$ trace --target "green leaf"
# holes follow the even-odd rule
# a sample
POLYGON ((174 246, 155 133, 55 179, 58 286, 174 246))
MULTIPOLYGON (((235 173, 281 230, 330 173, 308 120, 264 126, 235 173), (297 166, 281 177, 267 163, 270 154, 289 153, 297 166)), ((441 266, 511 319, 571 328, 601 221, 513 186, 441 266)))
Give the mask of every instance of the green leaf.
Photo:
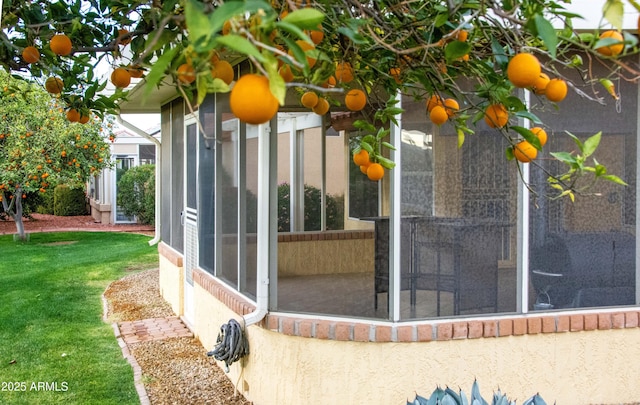
POLYGON ((518 111, 514 114, 515 116, 527 119, 536 124, 542 124, 542 121, 534 114, 528 111, 524 110, 522 111, 518 111))
POLYGON ((375 136, 371 135, 367 135, 362 139, 362 143, 367 143, 373 145, 377 142, 377 140, 375 136))
POLYGON ((385 146, 387 148, 392 150, 396 150, 396 148, 391 144, 387 142, 381 142, 381 146, 385 146))
POLYGON ((574 135, 568 131, 565 131, 574 141, 578 147, 580 151, 584 151, 584 147, 581 141, 574 135))
POLYGON ((602 10, 604 18, 612 24, 612 26, 618 30, 622 30, 623 26, 623 20, 624 8, 623 4, 621 0, 607 0, 603 6, 603 10, 602 10))
POLYGON ((266 70, 269 76, 269 87, 271 92, 278 101, 279 105, 284 105, 284 103, 286 92, 286 84, 284 80, 280 74, 278 74, 278 64, 276 59, 272 56, 263 66, 266 70))
POLYGON ((496 62, 500 65, 506 66, 509 60, 508 56, 500 43, 496 38, 492 36, 491 39, 491 44, 492 52, 494 55, 496 62))
POLYGON ((361 149, 367 150, 366 151, 370 154, 372 154, 374 151, 373 146, 370 144, 366 142, 361 142, 360 145, 361 149))
POLYGON ((309 41, 309 38, 305 32, 297 26, 293 24, 287 23, 284 19, 283 21, 277 22, 275 23, 276 27, 282 31, 288 32, 289 33, 293 35, 306 41, 309 41))
POLYGON ((539 14, 535 16, 535 25, 539 36, 542 40, 544 44, 547 48, 552 58, 556 59, 556 50, 558 42, 556 32, 554 28, 550 22, 545 18, 539 14))
POLYGON ((604 47, 609 47, 609 46, 621 44, 624 41, 621 41, 615 38, 610 37, 606 37, 606 38, 599 39, 594 45, 593 47, 596 49, 604 47))
POLYGON ((551 156, 562 162, 570 165, 572 164, 576 164, 577 162, 576 158, 571 154, 568 152, 550 152, 551 156))
POLYGON ((225 47, 232 49, 244 55, 253 57, 260 62, 264 62, 264 56, 260 52, 250 41, 243 37, 239 35, 233 34, 228 34, 224 36, 219 36, 215 41, 225 47))
POLYGON ((448 64, 460 58, 469 53, 471 49, 471 45, 467 42, 457 41, 457 40, 449 43, 445 48, 445 57, 448 64))
POLYGON ((625 186, 628 186, 628 184, 622 180, 622 179, 615 175, 603 175, 599 178, 601 178, 605 180, 613 182, 613 183, 625 186))
POLYGON ((519 126, 511 126, 510 128, 517 132, 519 134, 526 140, 533 145, 536 149, 541 150, 541 147, 540 142, 537 136, 527 128, 526 128, 519 126))
POLYGON ((463 146, 465 139, 465 134, 463 130, 461 129, 457 129, 457 147, 460 148, 463 146))
POLYGON ((208 92, 208 83, 207 83, 211 76, 207 75, 197 75, 196 77, 197 99, 197 105, 200 105, 204 100, 208 92))
POLYGON ((395 167, 395 163, 391 160, 380 155, 377 155, 377 161, 384 167, 388 169, 392 169, 395 167))
POLYGON ((195 42, 204 37, 209 36, 211 31, 209 19, 205 12, 204 4, 195 0, 187 0, 184 7, 186 24, 189 27, 188 34, 191 41, 195 42))
POLYGON ((368 42, 367 38, 353 29, 346 27, 339 27, 337 31, 337 32, 346 36, 350 39, 356 44, 362 45, 363 44, 367 44, 368 42))
POLYGON ((170 48, 161 55, 153 65, 146 77, 146 82, 143 94, 143 99, 147 100, 146 99, 156 88, 165 75, 167 70, 171 64, 179 48, 170 48))
POLYGON ((582 148, 582 152, 583 152, 585 158, 592 155, 595 151, 600 143, 601 139, 602 132, 598 132, 598 133, 588 138, 584 143, 584 148, 582 148))
POLYGON ((375 126, 374 126, 370 123, 364 120, 356 120, 353 124, 353 126, 357 129, 365 130, 369 132, 375 132, 375 126))
POLYGON ((288 14, 282 21, 287 23, 292 24, 302 29, 317 29, 318 25, 321 24, 324 18, 324 14, 316 9, 312 8, 301 8, 303 9, 298 9, 288 14))

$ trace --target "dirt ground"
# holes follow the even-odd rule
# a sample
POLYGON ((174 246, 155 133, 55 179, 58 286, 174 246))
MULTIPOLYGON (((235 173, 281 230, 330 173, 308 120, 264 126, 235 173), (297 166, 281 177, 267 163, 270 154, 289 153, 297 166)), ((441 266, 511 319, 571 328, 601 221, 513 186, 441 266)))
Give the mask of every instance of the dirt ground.
MULTIPOLYGON (((65 230, 74 231, 109 231, 132 232, 138 232, 150 235, 154 234, 154 226, 131 224, 121 224, 115 225, 96 222, 90 215, 84 216, 58 216, 33 213, 31 219, 23 219, 26 233, 33 232, 61 231, 65 230)), ((15 222, 10 219, 6 220, 0 220, 0 234, 14 234, 17 232, 15 222)))

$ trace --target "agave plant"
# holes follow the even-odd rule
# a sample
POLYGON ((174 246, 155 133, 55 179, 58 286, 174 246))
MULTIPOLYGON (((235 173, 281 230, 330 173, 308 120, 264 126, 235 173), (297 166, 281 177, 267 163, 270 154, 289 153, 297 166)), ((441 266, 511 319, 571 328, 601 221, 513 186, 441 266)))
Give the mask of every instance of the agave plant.
MULTIPOLYGON (((487 401, 481 396, 477 380, 474 380, 471 392, 470 400, 468 400, 466 394, 460 389, 458 393, 449 387, 443 388, 437 387, 428 399, 416 394, 416 398, 411 402, 407 401, 407 405, 489 405, 487 401)), ((509 398, 499 390, 493 394, 492 405, 516 405, 516 401, 509 398)), ((536 394, 523 402, 523 405, 546 405, 546 403, 539 394, 536 394)))

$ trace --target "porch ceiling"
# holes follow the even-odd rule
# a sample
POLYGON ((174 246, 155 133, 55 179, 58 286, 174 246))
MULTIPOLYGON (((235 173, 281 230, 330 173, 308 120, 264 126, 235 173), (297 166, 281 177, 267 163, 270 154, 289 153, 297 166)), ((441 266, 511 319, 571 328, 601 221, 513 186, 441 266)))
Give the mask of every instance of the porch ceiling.
POLYGON ((127 99, 119 102, 120 110, 121 114, 133 114, 156 113, 160 113, 161 106, 177 96, 176 89, 170 77, 167 77, 160 85, 149 94, 145 96, 145 90, 146 82, 144 79, 137 82, 129 92, 127 99))

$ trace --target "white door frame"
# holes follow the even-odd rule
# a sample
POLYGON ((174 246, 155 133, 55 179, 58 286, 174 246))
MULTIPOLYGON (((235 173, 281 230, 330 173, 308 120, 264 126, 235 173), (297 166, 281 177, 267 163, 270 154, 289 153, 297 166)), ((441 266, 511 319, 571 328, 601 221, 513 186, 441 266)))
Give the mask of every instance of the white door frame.
MULTIPOLYGON (((188 207, 188 195, 190 184, 194 184, 197 190, 198 144, 198 131, 195 116, 185 116, 184 129, 184 185, 183 208, 182 218, 184 229, 184 300, 183 302, 184 316, 187 322, 193 322, 194 314, 194 294, 193 271, 198 265, 198 222, 197 207, 188 207), (188 155, 189 150, 188 133, 187 129, 192 126, 195 130, 195 159, 189 160, 188 155), (195 165, 192 173, 195 178, 190 180, 188 177, 189 172, 188 165, 195 165)), ((196 192, 196 202, 197 200, 197 191, 196 192)))

